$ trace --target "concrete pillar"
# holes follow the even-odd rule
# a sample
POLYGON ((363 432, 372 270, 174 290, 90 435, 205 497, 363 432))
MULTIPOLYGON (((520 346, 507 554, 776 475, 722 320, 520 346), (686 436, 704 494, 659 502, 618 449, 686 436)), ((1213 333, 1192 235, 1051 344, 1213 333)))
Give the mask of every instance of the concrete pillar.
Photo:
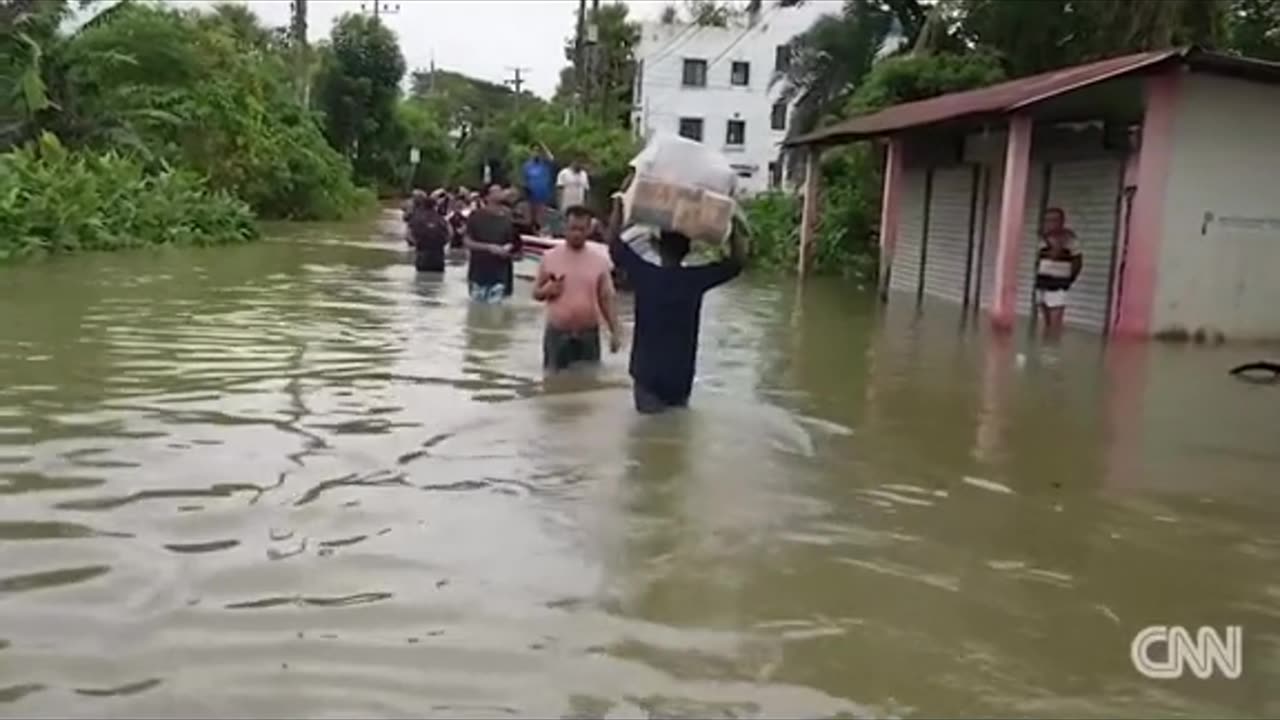
POLYGON ((1180 68, 1146 78, 1145 107, 1139 151, 1136 186, 1126 245, 1123 249, 1124 266, 1119 282, 1114 333, 1121 336, 1144 337, 1150 333, 1158 276, 1158 263, 1163 232, 1165 195, 1173 144, 1174 119, 1179 95, 1180 68))
POLYGON ((999 330, 1009 330, 1014 326, 1017 300, 1017 286, 1020 249, 1024 241, 1025 214, 1031 151, 1033 119, 1026 115, 1013 115, 1010 120, 1006 151, 1000 215, 997 236, 997 250, 992 302, 990 312, 992 326, 999 330))
POLYGON ((900 210, 904 173, 904 141, 899 137, 890 137, 887 144, 885 161, 880 222, 880 253, 879 276, 880 293, 882 297, 887 294, 889 285, 889 275, 897 243, 900 220, 900 210))
POLYGON ((806 149, 805 172, 799 254, 797 272, 802 277, 807 274, 814 248, 819 209, 820 175, 820 158, 821 152, 815 145, 806 149))

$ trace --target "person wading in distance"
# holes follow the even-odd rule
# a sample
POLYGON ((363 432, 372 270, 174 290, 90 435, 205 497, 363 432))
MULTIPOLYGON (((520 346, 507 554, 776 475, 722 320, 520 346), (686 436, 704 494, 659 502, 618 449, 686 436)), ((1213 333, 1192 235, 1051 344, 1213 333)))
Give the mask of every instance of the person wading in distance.
POLYGON ((550 371, 559 371, 578 363, 599 363, 601 356, 598 324, 603 319, 609 331, 609 350, 616 353, 621 347, 620 325, 617 314, 615 292, 611 274, 612 264, 603 247, 587 242, 593 217, 591 212, 582 206, 571 206, 566 212, 565 242, 548 251, 543 257, 536 277, 533 298, 547 304, 547 317, 543 343, 544 367, 550 371))
POLYGON ((1058 336, 1063 329, 1065 314, 1070 289, 1078 277, 1083 268, 1083 256, 1076 243, 1076 235, 1067 227, 1065 212, 1060 208, 1050 208, 1045 211, 1041 236, 1042 242, 1038 254, 1035 287, 1036 303, 1042 313, 1046 336, 1058 336))
POLYGON ((488 190, 483 207, 472 212, 467 221, 466 246, 470 253, 468 272, 468 278, 471 297, 475 302, 494 303, 502 301, 507 294, 507 283, 512 274, 513 258, 519 254, 522 244, 505 206, 506 191, 501 186, 494 183, 488 190))
POLYGON ((413 205, 408 218, 409 237, 415 251, 415 266, 418 271, 439 273, 445 271, 445 251, 450 239, 450 228, 447 222, 438 212, 438 200, 416 191, 413 197, 413 205))

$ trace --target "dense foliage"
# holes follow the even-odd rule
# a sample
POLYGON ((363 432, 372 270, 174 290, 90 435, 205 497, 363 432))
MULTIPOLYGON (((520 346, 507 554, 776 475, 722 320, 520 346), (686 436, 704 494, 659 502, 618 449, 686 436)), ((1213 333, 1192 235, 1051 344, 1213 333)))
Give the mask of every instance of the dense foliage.
POLYGON ((247 241, 258 235, 249 207, 226 193, 209 190, 199 176, 183 169, 148 173, 137 160, 112 152, 69 151, 47 132, 28 146, 0 157, 0 261, 38 255, 168 244, 214 245, 247 241))
POLYGON ((385 185, 398 174, 396 168, 405 164, 404 156, 397 156, 394 151, 405 145, 404 126, 397 121, 396 110, 399 97, 399 84, 406 72, 406 65, 394 33, 376 18, 364 15, 346 14, 336 20, 328 46, 323 48, 315 97, 324 114, 328 141, 353 162, 357 179, 365 183, 385 185))
MULTIPOLYGON (((306 219, 339 218, 371 206, 371 194, 355 187, 350 166, 326 141, 315 116, 299 105, 286 62, 287 41, 279 33, 263 28, 247 8, 233 5, 216 6, 210 12, 180 11, 162 6, 125 1, 111 6, 71 33, 63 31, 73 5, 55 0, 27 4, 4 0, 13 22, 0 35, 0 83, 21 88, 0 102, 0 148, 32 145, 41 133, 53 133, 92 172, 120 169, 122 162, 141 171, 160 188, 197 178, 200 184, 241 199, 260 217, 306 219)), ((176 207, 188 207, 195 225, 206 225, 202 215, 212 216, 224 211, 220 194, 189 193, 176 207)))

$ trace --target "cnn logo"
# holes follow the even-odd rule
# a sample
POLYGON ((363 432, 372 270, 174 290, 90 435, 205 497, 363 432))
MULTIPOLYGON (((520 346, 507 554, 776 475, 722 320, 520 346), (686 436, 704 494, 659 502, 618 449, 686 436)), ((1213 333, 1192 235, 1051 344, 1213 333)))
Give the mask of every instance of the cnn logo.
POLYGON ((1243 635, 1241 626, 1228 626, 1223 637, 1212 627, 1200 627, 1194 637, 1185 627, 1160 625, 1146 628, 1136 635, 1131 645, 1131 658, 1136 669, 1146 677, 1156 679, 1173 679, 1182 677, 1187 667, 1196 678, 1207 679, 1213 676, 1215 668, 1227 679, 1238 679, 1243 673, 1243 635), (1163 645, 1165 651, 1163 659, 1152 659, 1151 648, 1163 645))

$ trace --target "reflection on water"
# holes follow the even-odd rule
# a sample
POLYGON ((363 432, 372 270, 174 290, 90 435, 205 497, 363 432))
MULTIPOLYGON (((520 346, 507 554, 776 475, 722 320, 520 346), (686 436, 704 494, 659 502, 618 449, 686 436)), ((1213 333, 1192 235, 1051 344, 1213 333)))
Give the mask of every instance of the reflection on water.
POLYGON ((708 298, 694 406, 664 418, 633 413, 623 353, 603 368, 542 380, 540 313, 523 285, 506 307, 471 306, 460 266, 443 277, 416 277, 394 232, 350 226, 291 230, 294 236, 252 247, 84 257, 0 271, 0 693, 0 714, 15 716, 369 716, 708 717, 976 715, 1085 716, 1280 715, 1280 472, 1278 391, 1229 380, 1224 370, 1257 352, 1112 345, 1073 335, 1049 348, 1019 336, 998 340, 964 323, 959 311, 894 297, 884 313, 854 289, 822 281, 799 287, 744 279, 708 298), (1245 676, 1240 680, 1145 681, 1129 666, 1129 639, 1146 624, 1245 626, 1245 676))

